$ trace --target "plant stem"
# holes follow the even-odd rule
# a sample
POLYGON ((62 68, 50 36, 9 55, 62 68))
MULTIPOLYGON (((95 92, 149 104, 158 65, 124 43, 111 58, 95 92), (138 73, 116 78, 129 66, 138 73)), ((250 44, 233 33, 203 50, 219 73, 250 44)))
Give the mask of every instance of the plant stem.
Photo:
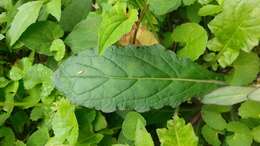
POLYGON ((136 29, 135 29, 132 41, 132 44, 135 44, 136 42, 137 34, 140 27, 140 25, 144 17, 146 12, 148 9, 148 5, 146 2, 145 5, 142 11, 141 11, 139 20, 136 22, 136 29))

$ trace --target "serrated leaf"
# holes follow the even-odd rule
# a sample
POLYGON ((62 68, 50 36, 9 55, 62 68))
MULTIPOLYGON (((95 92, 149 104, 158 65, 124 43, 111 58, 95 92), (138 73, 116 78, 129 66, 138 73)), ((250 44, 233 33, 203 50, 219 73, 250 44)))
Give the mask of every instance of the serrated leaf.
POLYGON ((102 17, 95 13, 90 13, 87 18, 76 25, 70 34, 66 37, 65 42, 68 46, 70 46, 73 52, 76 53, 77 53, 85 49, 87 49, 96 48, 98 44, 98 31, 101 23, 102 17))
POLYGON ((260 13, 260 0, 225 0, 223 6, 223 12, 216 16, 209 24, 209 28, 214 34, 218 40, 223 46, 219 55, 219 58, 222 54, 226 49, 238 50, 242 50, 246 52, 252 51, 253 47, 257 46, 259 41, 260 35, 260 19, 258 16, 260 13))
POLYGON ((68 97, 73 102, 79 105, 91 108, 99 109, 106 112, 110 112, 114 111, 118 108, 119 110, 134 109, 138 111, 146 111, 153 107, 157 109, 167 105, 174 107, 178 105, 182 102, 194 96, 200 96, 220 86, 223 82, 214 79, 221 79, 222 77, 216 74, 210 72, 189 60, 177 58, 173 52, 166 51, 161 45, 155 45, 157 46, 143 47, 136 47, 130 46, 122 48, 118 48, 114 47, 107 49, 103 56, 98 55, 94 50, 87 50, 81 53, 77 56, 73 56, 63 63, 57 71, 56 70, 55 81, 56 87, 68 97))
POLYGON ((187 57, 193 60, 197 60, 205 51, 206 50, 207 42, 208 38, 207 33, 204 29, 204 28, 199 25, 195 23, 188 23, 178 26, 174 31, 172 37, 173 37, 173 41, 178 42, 179 42, 185 45, 182 49, 177 52, 177 55, 181 57, 187 57))
POLYGON ((51 52, 55 52, 55 53, 54 57, 56 61, 58 61, 62 60, 62 59, 65 55, 65 50, 66 52, 65 47, 66 47, 64 43, 61 39, 55 39, 52 43, 50 49, 51 52))
POLYGON ((168 13, 172 11, 177 9, 182 4, 182 0, 162 0, 164 1, 160 0, 148 0, 148 3, 152 12, 153 12, 157 15, 163 15, 168 13))
MULTIPOLYGON (((135 112, 129 112, 126 116, 124 121, 122 125, 122 132, 127 139, 131 140, 135 140, 136 136, 137 127, 137 123, 141 121, 144 126, 146 125, 146 122, 144 118, 139 113, 135 112)), ((140 123, 139 124, 140 127, 140 123)))
POLYGON ((204 104, 208 104, 225 105, 233 105, 241 102, 247 100, 248 95, 256 89, 252 87, 248 87, 230 86, 225 86, 227 87, 220 88, 210 93, 203 97, 202 101, 204 104))
POLYGON ((209 16, 217 14, 222 11, 222 7, 218 5, 215 5, 210 4, 206 5, 200 8, 200 9, 198 13, 200 16, 209 16))
POLYGON ((191 124, 185 124, 185 121, 177 116, 175 116, 173 120, 169 120, 167 123, 167 128, 159 129, 157 129, 157 134, 158 134, 161 145, 162 146, 197 146, 198 144, 198 139, 193 130, 193 128, 191 124))
POLYGON ((239 111, 239 115, 243 118, 256 118, 260 119, 260 102, 252 101, 247 101, 245 102, 240 106, 239 111))
POLYGON ((258 72, 259 74, 260 68, 260 60, 256 53, 250 52, 252 53, 246 53, 242 52, 234 63, 233 65, 234 69, 227 77, 227 81, 232 85, 238 85, 236 86, 243 85, 247 85, 256 79, 258 72))
POLYGON ((207 143, 212 145, 213 146, 220 146, 221 144, 221 140, 220 142, 218 135, 219 133, 220 132, 212 128, 207 125, 205 125, 202 127, 202 131, 201 131, 204 138, 207 142, 207 143))
POLYGON ((98 35, 99 39, 98 40, 98 49, 100 54, 104 52, 105 50, 116 42, 120 40, 121 37, 131 31, 131 29, 134 24, 138 19, 138 11, 135 9, 130 9, 127 14, 126 11, 126 7, 122 6, 117 6, 121 8, 114 7, 111 11, 106 13, 103 15, 101 24, 98 35))
POLYGON ((79 23, 82 20, 86 18, 91 9, 92 1, 93 0, 71 0, 69 4, 67 5, 66 6, 64 10, 63 10, 61 14, 61 18, 60 23, 64 31, 71 31, 75 25, 79 23))
POLYGON ((59 145, 66 144, 70 145, 74 145, 77 143, 78 135, 78 125, 76 117, 74 112, 75 108, 75 107, 66 100, 64 99, 62 99, 56 103, 56 110, 53 116, 52 122, 51 123, 54 134, 54 137, 51 137, 47 143, 46 146, 59 145))
POLYGON ((53 16, 59 21, 60 21, 61 15, 61 0, 53 0, 49 1, 46 5, 46 11, 53 16))
POLYGON ((13 20, 11 24, 11 26, 7 33, 7 38, 9 41, 9 45, 12 46, 13 46, 15 42, 19 39, 22 34, 30 25, 36 21, 39 14, 40 9, 42 5, 42 2, 40 1, 31 1, 33 2, 28 2, 22 5, 18 8, 18 11, 13 20))
POLYGON ((24 43, 25 46, 32 50, 37 52, 41 54, 46 54, 44 55, 52 56, 53 54, 50 50, 51 45, 54 40, 57 39, 58 39, 63 36, 63 32, 64 33, 61 27, 56 23, 49 21, 41 21, 43 22, 38 22, 30 26, 22 36, 21 38, 21 42, 24 43))

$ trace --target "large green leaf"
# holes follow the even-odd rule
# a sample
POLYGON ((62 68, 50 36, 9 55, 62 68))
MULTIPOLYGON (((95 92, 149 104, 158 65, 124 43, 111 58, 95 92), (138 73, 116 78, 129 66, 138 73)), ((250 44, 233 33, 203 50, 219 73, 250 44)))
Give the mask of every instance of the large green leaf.
POLYGON ((185 45, 182 49, 177 52, 177 55, 181 57, 187 57, 193 60, 197 60, 205 51, 206 50, 207 42, 208 38, 207 33, 204 29, 204 28, 199 25, 195 23, 187 23, 179 26, 174 30, 173 35, 173 41, 178 42, 179 42, 185 45))
POLYGON ((214 89, 224 82, 215 79, 223 78, 220 76, 210 72, 189 60, 187 59, 179 59, 173 52, 167 51, 160 45, 154 45, 156 46, 144 47, 135 47, 131 46, 122 48, 113 47, 108 49, 103 56, 98 55, 95 51, 90 49, 80 53, 79 55, 70 57, 67 61, 64 62, 56 72, 55 78, 56 86, 62 92, 73 102, 79 105, 92 108, 100 109, 106 112, 111 112, 116 110, 117 108, 121 110, 130 109, 134 109, 140 111, 146 111, 153 107, 157 109, 167 105, 174 107, 178 105, 182 102, 194 96, 199 96, 214 89))
POLYGON ((197 146, 198 144, 198 138, 195 134, 192 126, 189 122, 189 124, 185 124, 185 120, 176 116, 175 116, 173 120, 169 120, 167 123, 167 128, 157 129, 157 133, 159 137, 161 144, 161 146, 197 146))
POLYGON ((98 44, 98 32, 102 18, 101 20, 101 16, 100 16, 95 13, 90 13, 86 19, 82 21, 74 27, 73 31, 71 32, 65 40, 65 43, 69 46, 70 46, 73 52, 76 53, 81 51, 85 49, 96 48, 98 44))
POLYGON ((18 12, 15 16, 10 28, 7 33, 7 38, 9 41, 9 45, 11 46, 19 39, 22 34, 30 25, 36 21, 39 14, 40 9, 42 5, 42 2, 40 1, 33 1, 24 4, 18 8, 18 12))
POLYGON ((105 13, 102 18, 102 22, 99 30, 98 37, 98 47, 99 53, 103 53, 105 49, 109 47, 118 41, 124 35, 131 31, 132 27, 137 20, 138 18, 138 13, 136 9, 130 9, 127 14, 126 11, 126 6, 123 4, 119 4, 115 6, 114 7, 111 11, 105 13))
POLYGON ((87 18, 86 17, 91 9, 92 0, 70 0, 70 2, 65 8, 62 12, 61 15, 60 23, 64 31, 71 31, 75 25, 85 18, 87 18))
POLYGON ((257 45, 260 38, 260 0, 225 0, 223 6, 223 12, 216 16, 209 24, 209 29, 213 32, 217 39, 223 46, 218 57, 221 57, 226 51, 226 49, 237 50, 242 50, 246 52, 252 51, 250 50, 257 45))
POLYGON ((63 36, 63 31, 61 27, 56 23, 49 21, 43 21, 34 24, 29 27, 23 35, 22 34, 21 40, 25 45, 27 47, 30 49, 42 54, 49 55, 53 55, 53 54, 50 50, 51 45, 54 40, 59 38, 63 36))

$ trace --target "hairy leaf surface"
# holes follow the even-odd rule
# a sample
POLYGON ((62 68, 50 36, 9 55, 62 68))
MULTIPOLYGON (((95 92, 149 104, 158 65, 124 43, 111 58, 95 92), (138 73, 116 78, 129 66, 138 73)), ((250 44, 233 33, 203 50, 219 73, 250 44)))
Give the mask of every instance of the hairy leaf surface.
POLYGON ((119 110, 134 109, 138 111, 146 111, 153 107, 157 109, 167 105, 174 107, 191 97, 195 96, 199 96, 212 90, 219 86, 223 82, 216 80, 222 77, 210 72, 187 59, 178 59, 174 53, 164 50, 164 48, 159 45, 155 46, 147 47, 135 47, 131 46, 123 48, 119 48, 113 47, 108 49, 103 56, 98 55, 98 53, 93 50, 87 50, 81 53, 77 56, 73 56, 63 63, 57 71, 56 70, 55 81, 56 87, 66 95, 69 99, 75 103, 86 107, 99 109, 106 112, 110 112, 114 111, 118 108, 119 110))

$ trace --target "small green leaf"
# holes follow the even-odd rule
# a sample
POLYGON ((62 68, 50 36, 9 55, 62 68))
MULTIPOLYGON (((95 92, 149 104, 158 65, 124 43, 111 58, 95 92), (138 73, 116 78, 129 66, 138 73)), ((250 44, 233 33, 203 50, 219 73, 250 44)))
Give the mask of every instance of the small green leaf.
POLYGON ((0 77, 0 88, 2 88, 6 87, 9 83, 10 81, 4 77, 0 77))
POLYGON ((94 122, 94 130, 97 131, 104 129, 107 127, 107 122, 105 118, 102 114, 101 112, 97 112, 96 118, 94 122))
POLYGON ((204 28, 199 25, 195 23, 187 23, 179 26, 174 30, 173 35, 173 41, 178 42, 179 42, 185 45, 185 47, 178 51, 177 54, 178 56, 183 57, 187 57, 193 60, 196 60, 205 52, 208 38, 207 33, 204 29, 204 28))
POLYGON ((78 135, 78 125, 76 117, 74 113, 75 107, 66 100, 64 99, 62 99, 56 103, 56 110, 53 116, 52 122, 51 123, 54 134, 54 137, 51 137, 47 143, 46 146, 59 145, 66 144, 70 145, 74 145, 77 143, 78 135))
POLYGON ((13 46, 23 33, 30 25, 36 21, 39 14, 40 9, 42 5, 42 1, 31 1, 33 2, 28 2, 24 4, 18 8, 18 11, 13 20, 10 28, 7 33, 7 38, 9 41, 9 45, 12 46, 13 46))
POLYGON ((70 0, 68 6, 67 4, 64 10, 63 10, 61 14, 61 18, 60 23, 64 31, 71 31, 74 27, 77 24, 82 20, 86 18, 91 9, 92 1, 93 0, 70 0))
POLYGON ((146 111, 153 107, 157 109, 167 105, 174 107, 194 96, 200 96, 220 86, 223 82, 215 79, 221 79, 222 77, 207 70, 187 59, 177 58, 173 52, 167 51, 160 45, 156 45, 154 46, 135 47, 131 46, 120 48, 115 47, 109 48, 103 56, 98 55, 94 50, 89 49, 82 52, 76 56, 72 56, 60 66, 55 75, 55 81, 56 87, 75 103, 86 107, 98 109, 106 112, 110 112, 114 111, 118 108, 120 110, 134 109, 138 111, 146 111))
POLYGON ((49 0, 51 1, 47 3, 46 7, 46 11, 53 16, 59 21, 60 21, 61 15, 61 0, 49 0))
POLYGON ((25 46, 34 51, 38 52, 38 53, 47 55, 52 56, 53 54, 50 50, 51 45, 54 40, 59 38, 63 36, 63 31, 61 27, 56 23, 49 21, 41 21, 43 22, 38 22, 30 26, 22 36, 21 41, 25 46))
POLYGON ((239 111, 239 115, 243 118, 256 118, 260 119, 260 102, 252 101, 247 101, 245 102, 240 106, 239 111))
POLYGON ((198 13, 200 16, 209 16, 214 15, 222 11, 222 7, 218 5, 217 5, 207 4, 209 5, 204 5, 206 6, 201 7, 198 13))
MULTIPOLYGON (((144 118, 139 113, 135 112, 129 112, 126 116, 124 121, 122 125, 122 131, 125 137, 130 140, 135 140, 136 136, 137 126, 138 121, 141 122, 145 127, 146 123, 146 122, 144 118)), ((139 127, 140 125, 140 124, 139 122, 139 127)))
POLYGON ((99 30, 98 37, 99 37, 98 42, 98 49, 100 54, 104 53, 105 49, 106 49, 115 43, 124 35, 131 31, 132 27, 134 24, 138 19, 138 11, 135 9, 130 9, 127 14, 126 11, 126 7, 119 5, 118 7, 114 6, 114 7, 110 12, 106 12, 103 16, 102 18, 102 22, 99 30))
POLYGON ((10 117, 10 121, 13 128, 15 132, 20 133, 22 133, 24 129, 25 124, 27 123, 29 119, 27 113, 26 115, 25 111, 21 110, 21 111, 16 112, 10 117))
POLYGON ((227 124, 225 120, 220 113, 213 111, 206 110, 204 107, 201 112, 203 120, 204 120, 207 125, 216 130, 224 130, 226 128, 227 124))
POLYGON ((51 95, 50 94, 54 88, 54 85, 52 79, 53 74, 52 70, 45 66, 41 64, 37 64, 33 66, 27 71, 27 72, 24 77, 24 86, 26 90, 31 89, 38 85, 41 85, 40 96, 40 98, 43 98, 49 95, 51 95))
POLYGON ((45 127, 41 128, 40 128, 31 135, 28 139, 26 145, 29 146, 45 146, 45 145, 47 142, 49 138, 49 133, 47 128, 45 127))
POLYGON ((241 102, 247 100, 248 95, 256 89, 252 87, 246 87, 226 86, 228 87, 223 87, 216 90, 210 93, 203 97, 202 101, 204 104, 208 104, 225 105, 233 105, 241 102))
POLYGON ((98 44, 98 31, 101 23, 102 17, 95 13, 90 13, 87 18, 76 25, 72 31, 67 37, 65 40, 65 42, 67 45, 71 47, 72 51, 75 53, 77 53, 85 49, 87 49, 96 48, 98 44))
POLYGON ((221 144, 221 140, 220 142, 218 135, 219 133, 220 132, 212 128, 207 125, 205 125, 202 127, 202 131, 201 131, 204 138, 207 142, 207 143, 212 145, 213 146, 220 146, 221 144))
POLYGON ((136 127, 135 136, 135 146, 154 146, 153 140, 151 136, 147 131, 145 128, 145 124, 139 119, 137 119, 136 127))
POLYGON ((23 57, 25 58, 23 58, 20 60, 13 66, 12 67, 9 73, 9 75, 10 79, 15 81, 18 80, 22 79, 26 73, 32 66, 33 62, 31 58, 23 57))
POLYGON ((173 120, 169 120, 167 123, 167 128, 157 129, 157 134, 158 134, 161 145, 162 146, 197 146, 198 144, 198 138, 195 134, 192 126, 189 122, 189 124, 185 124, 185 121, 177 116, 175 116, 173 120))
POLYGON ((260 143, 260 126, 256 126, 258 127, 254 127, 251 132, 255 141, 259 143, 260 143))
POLYGON ((157 15, 163 15, 175 10, 180 6, 181 6, 182 2, 182 0, 162 0, 164 1, 160 0, 149 0, 148 3, 152 12, 153 12, 157 15))
POLYGON ((62 59, 65 55, 65 46, 64 42, 60 39, 55 39, 52 43, 50 49, 51 52, 55 52, 55 53, 54 57, 56 61, 58 61, 62 60, 62 59))
POLYGON ((247 85, 256 79, 258 72, 259 74, 260 68, 260 60, 256 53, 250 52, 252 53, 240 53, 239 57, 237 59, 234 63, 233 65, 234 69, 227 77, 227 80, 230 84, 235 85, 247 85))

